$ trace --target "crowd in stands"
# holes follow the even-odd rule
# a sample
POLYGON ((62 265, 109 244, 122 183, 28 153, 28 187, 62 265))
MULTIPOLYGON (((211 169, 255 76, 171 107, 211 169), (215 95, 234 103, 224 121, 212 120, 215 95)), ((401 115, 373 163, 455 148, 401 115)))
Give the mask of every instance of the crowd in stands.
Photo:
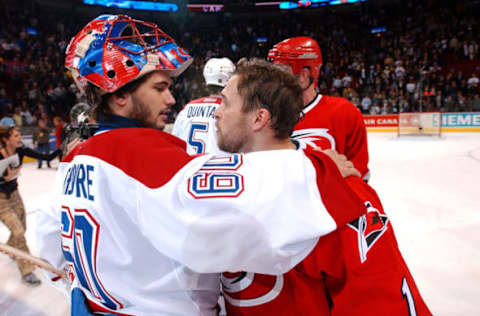
MULTIPOLYGON (((202 75, 203 65, 209 57, 227 56, 236 61, 244 56, 265 58, 272 45, 288 37, 304 35, 317 39, 323 52, 323 64, 318 87, 321 93, 346 97, 365 114, 385 114, 416 111, 480 111, 479 78, 480 72, 479 1, 445 1, 409 0, 378 4, 373 1, 347 8, 338 7, 284 12, 276 15, 257 13, 246 16, 219 13, 207 15, 193 14, 181 24, 174 16, 155 16, 156 23, 170 34, 195 57, 194 63, 173 85, 177 111, 188 101, 206 94, 202 75)), ((93 17, 73 11, 70 15, 61 14, 52 9, 44 8, 35 1, 10 1, 0 11, 0 118, 10 116, 19 126, 34 125, 41 117, 51 121, 54 116, 68 117, 68 112, 74 104, 85 101, 84 96, 76 88, 64 67, 64 52, 69 40, 78 30, 78 25, 83 25, 93 17)), ((133 12, 124 12, 134 16, 133 12)))

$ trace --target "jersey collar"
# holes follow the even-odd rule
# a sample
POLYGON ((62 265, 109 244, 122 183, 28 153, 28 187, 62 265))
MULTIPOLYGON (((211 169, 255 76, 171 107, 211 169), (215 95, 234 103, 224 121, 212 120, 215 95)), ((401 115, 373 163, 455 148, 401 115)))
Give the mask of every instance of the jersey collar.
POLYGON ((122 116, 115 115, 111 114, 111 115, 104 116, 100 118, 98 122, 99 126, 98 130, 95 133, 95 135, 110 130, 118 128, 127 128, 144 127, 138 121, 122 116))
POLYGON ((317 96, 308 104, 303 108, 302 112, 305 114, 311 110, 319 103, 322 98, 322 96, 321 94, 317 94, 317 96))

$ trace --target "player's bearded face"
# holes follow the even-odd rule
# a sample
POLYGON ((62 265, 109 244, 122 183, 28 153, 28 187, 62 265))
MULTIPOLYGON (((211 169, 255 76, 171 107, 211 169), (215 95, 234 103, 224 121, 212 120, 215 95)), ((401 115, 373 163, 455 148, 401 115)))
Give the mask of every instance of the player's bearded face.
POLYGON ((170 108, 175 104, 175 100, 172 95, 169 89, 170 83, 170 78, 164 72, 155 72, 143 83, 131 95, 131 105, 128 117, 135 120, 144 126, 161 130, 164 129, 170 108))
POLYGON ((237 91, 238 76, 234 75, 228 82, 227 85, 222 92, 222 104, 217 109, 214 114, 217 120, 216 122, 217 134, 217 144, 220 149, 226 152, 236 153, 248 151, 249 146, 250 134, 249 120, 248 119, 249 117, 247 113, 242 112, 243 100, 237 91))

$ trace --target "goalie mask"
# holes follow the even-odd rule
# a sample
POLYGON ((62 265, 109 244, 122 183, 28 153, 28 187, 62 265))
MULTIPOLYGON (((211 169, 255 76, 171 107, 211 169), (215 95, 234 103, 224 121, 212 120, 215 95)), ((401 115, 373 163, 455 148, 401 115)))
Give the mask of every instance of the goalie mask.
POLYGON ((223 87, 225 87, 227 82, 233 74, 235 70, 235 66, 231 60, 225 57, 223 58, 212 58, 207 61, 204 67, 203 74, 205 81, 207 85, 213 85, 223 87))
POLYGON ((316 88, 322 62, 322 56, 320 48, 317 42, 313 38, 307 37, 293 37, 295 38, 290 38, 278 43, 272 47, 268 53, 268 60, 275 64, 285 64, 290 66, 294 75, 300 75, 301 70, 306 67, 310 69, 311 78, 310 79, 316 88))
POLYGON ((69 69, 78 87, 83 91, 89 82, 101 88, 104 93, 114 92, 129 82, 137 79, 144 75, 156 70, 166 71, 172 77, 178 76, 190 65, 193 60, 191 56, 175 43, 173 39, 152 23, 133 19, 125 15, 101 15, 86 25, 70 42, 66 50, 65 67, 69 69))

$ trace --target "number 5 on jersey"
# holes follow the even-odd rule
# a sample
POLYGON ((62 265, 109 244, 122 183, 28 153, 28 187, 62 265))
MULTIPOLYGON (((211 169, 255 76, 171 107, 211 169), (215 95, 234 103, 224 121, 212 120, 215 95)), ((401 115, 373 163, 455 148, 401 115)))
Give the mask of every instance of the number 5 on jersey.
POLYGON ((200 154, 205 152, 205 141, 200 138, 208 132, 209 125, 208 123, 192 122, 191 125, 190 130, 188 134, 188 138, 187 142, 191 147, 195 149, 197 154, 200 154))

